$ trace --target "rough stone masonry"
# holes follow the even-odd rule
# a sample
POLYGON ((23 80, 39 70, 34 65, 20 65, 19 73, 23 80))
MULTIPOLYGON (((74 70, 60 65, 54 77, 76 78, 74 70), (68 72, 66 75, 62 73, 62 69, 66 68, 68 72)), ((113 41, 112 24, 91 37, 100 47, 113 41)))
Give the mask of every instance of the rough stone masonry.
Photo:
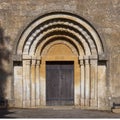
POLYGON ((120 66, 119 68, 120 62, 120 0, 49 0, 0 0, 0 101, 5 101, 4 103, 11 107, 28 108, 46 106, 49 101, 53 105, 65 105, 71 100, 71 105, 78 106, 82 108, 95 109, 109 110, 113 107, 120 104, 120 66), (70 81, 70 74, 66 68, 64 68, 66 72, 61 73, 59 69, 58 75, 54 70, 50 74, 55 75, 52 79, 47 70, 47 62, 52 62, 53 65, 64 62, 67 66, 71 60, 73 63, 73 76, 70 81), (46 93, 48 87, 51 92, 46 93), (51 80, 50 86, 46 83, 51 80), (60 91, 59 94, 53 91, 60 91), (61 98, 59 103, 57 98, 61 98))

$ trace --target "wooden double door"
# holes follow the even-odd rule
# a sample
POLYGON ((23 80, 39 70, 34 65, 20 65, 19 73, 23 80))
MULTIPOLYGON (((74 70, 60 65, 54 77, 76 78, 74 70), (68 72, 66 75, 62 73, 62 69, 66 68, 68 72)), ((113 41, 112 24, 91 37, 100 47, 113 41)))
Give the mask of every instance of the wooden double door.
POLYGON ((74 103, 74 63, 72 62, 46 62, 46 104, 49 105, 73 105, 74 103))

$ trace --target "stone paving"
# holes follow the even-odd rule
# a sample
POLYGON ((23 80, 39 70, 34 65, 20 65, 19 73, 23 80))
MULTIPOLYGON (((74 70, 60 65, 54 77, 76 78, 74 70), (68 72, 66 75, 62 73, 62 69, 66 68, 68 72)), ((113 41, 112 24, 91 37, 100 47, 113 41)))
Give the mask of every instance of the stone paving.
POLYGON ((16 109, 0 110, 0 118, 120 118, 120 114, 113 113, 109 111, 102 111, 88 110, 84 110, 77 108, 67 108, 67 109, 60 107, 62 108, 39 108, 33 109, 35 108, 31 109, 16 109))

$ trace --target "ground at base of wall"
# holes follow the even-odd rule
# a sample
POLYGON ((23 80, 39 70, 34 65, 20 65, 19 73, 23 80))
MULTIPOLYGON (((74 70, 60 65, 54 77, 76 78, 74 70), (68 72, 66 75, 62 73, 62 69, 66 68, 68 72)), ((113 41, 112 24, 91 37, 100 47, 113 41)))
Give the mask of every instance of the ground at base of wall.
POLYGON ((92 107, 88 106, 90 107, 85 106, 73 105, 64 105, 58 106, 60 105, 51 106, 53 105, 49 106, 49 105, 44 106, 40 105, 42 106, 28 107, 23 107, 23 108, 11 106, 12 107, 7 107, 10 109, 51 109, 55 110, 60 109, 58 110, 62 109, 61 110, 76 109, 87 110, 97 111, 95 110, 100 111, 111 111, 111 107, 97 108, 99 107, 92 107))
POLYGON ((55 109, 49 108, 38 108, 34 109, 1 109, 0 112, 0 118, 120 118, 120 114, 113 113, 109 111, 105 111, 91 110, 83 110, 78 108, 66 109, 59 108, 55 109))

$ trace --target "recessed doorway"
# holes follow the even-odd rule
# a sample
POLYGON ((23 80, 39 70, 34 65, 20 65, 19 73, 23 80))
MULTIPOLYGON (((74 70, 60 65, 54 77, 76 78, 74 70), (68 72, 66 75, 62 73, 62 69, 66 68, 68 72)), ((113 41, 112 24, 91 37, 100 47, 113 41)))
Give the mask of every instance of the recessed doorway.
POLYGON ((73 105, 74 103, 74 62, 69 62, 71 61, 67 62, 63 61, 64 62, 46 62, 46 104, 49 105, 73 105))

